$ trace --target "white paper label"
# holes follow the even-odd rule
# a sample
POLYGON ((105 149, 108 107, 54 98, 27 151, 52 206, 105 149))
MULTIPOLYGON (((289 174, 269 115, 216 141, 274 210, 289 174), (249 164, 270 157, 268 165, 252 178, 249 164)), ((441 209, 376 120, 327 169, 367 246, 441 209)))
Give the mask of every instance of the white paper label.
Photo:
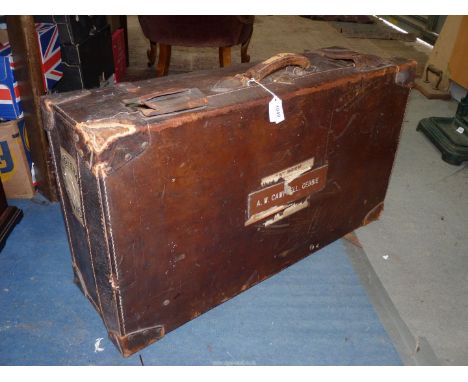
POLYGON ((270 122, 273 122, 277 124, 285 120, 284 114, 282 106, 282 100, 275 96, 272 99, 269 103, 269 116, 270 122))
POLYGON ((459 127, 455 130, 460 134, 463 134, 464 132, 464 128, 463 127, 459 127))

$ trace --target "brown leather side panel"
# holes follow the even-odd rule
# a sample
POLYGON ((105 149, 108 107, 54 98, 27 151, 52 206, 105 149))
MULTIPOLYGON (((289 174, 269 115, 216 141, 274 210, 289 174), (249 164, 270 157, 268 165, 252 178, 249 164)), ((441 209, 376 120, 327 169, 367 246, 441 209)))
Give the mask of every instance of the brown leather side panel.
POLYGON ((147 327, 160 326, 169 331, 362 225, 368 212, 384 200, 398 140, 408 89, 395 85, 393 73, 368 81, 364 79, 344 86, 290 98, 284 105, 287 121, 278 125, 268 122, 265 105, 254 106, 240 103, 237 111, 152 133, 148 150, 106 178, 119 276, 119 285, 126 332, 137 332, 147 327), (324 189, 298 201, 308 205, 293 214, 265 227, 265 219, 246 227, 248 194, 262 188, 261 179, 310 158, 314 158, 314 168, 328 164, 327 182, 324 189))
POLYGON ((268 121, 268 103, 270 96, 260 85, 247 85, 248 78, 238 75, 245 69, 236 68, 119 85, 114 87, 47 97, 43 105, 61 186, 62 201, 75 269, 85 292, 101 313, 112 340, 126 356, 153 342, 172 330, 351 231, 379 217, 388 186, 415 64, 409 61, 380 59, 334 48, 306 55, 312 64, 307 69, 285 68, 268 76, 262 83, 281 97, 286 120, 277 124, 268 121), (150 108, 156 110, 164 96, 154 98, 154 93, 193 87, 206 97, 206 105, 152 117, 153 111, 141 113, 141 99, 150 97, 150 108), (329 58, 331 51, 340 53, 329 58))

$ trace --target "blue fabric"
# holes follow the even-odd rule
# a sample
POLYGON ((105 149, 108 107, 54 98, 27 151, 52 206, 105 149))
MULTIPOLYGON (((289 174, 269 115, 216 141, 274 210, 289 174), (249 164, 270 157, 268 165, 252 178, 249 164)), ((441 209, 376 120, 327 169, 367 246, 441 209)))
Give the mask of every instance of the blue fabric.
POLYGON ((105 328, 98 314, 73 282, 70 255, 59 204, 40 205, 29 201, 12 201, 24 211, 24 218, 11 234, 0 256, 0 365, 140 365, 140 355, 145 365, 400 365, 401 361, 390 339, 381 324, 347 257, 344 246, 338 241, 166 335, 164 338, 129 358, 123 358, 108 338, 105 328), (104 351, 94 353, 95 340, 101 337, 104 351))

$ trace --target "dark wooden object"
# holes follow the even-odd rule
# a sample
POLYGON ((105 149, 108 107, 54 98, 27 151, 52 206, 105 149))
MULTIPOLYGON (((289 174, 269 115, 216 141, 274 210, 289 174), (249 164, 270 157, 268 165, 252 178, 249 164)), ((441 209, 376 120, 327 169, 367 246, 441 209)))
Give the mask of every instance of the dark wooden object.
POLYGON ((54 160, 77 283, 101 315, 113 342, 126 357, 157 340, 170 331, 348 233, 378 218, 381 212, 398 143, 407 99, 414 75, 415 61, 383 59, 338 48, 329 48, 301 55, 281 54, 255 66, 243 64, 200 74, 193 73, 134 83, 122 83, 113 88, 50 96, 43 100, 44 123, 53 147, 54 160), (268 105, 273 96, 259 86, 248 81, 252 76, 282 99, 285 120, 278 124, 269 122, 268 105))
POLYGON ((49 155, 49 147, 46 135, 42 127, 42 122, 39 102, 39 97, 45 94, 40 53, 36 32, 34 20, 32 16, 6 16, 10 46, 11 44, 12 54, 16 64, 15 71, 15 77, 19 84, 24 112, 25 123, 27 127, 32 159, 35 165, 36 178, 39 191, 47 198, 52 201, 56 201, 58 197, 56 193, 55 182, 52 172, 52 166, 49 155))
POLYGON ((159 44, 159 55, 157 67, 156 71, 157 75, 156 76, 158 77, 165 76, 169 73, 168 72, 171 56, 171 52, 172 48, 171 45, 163 44, 159 44))
POLYGON ((150 49, 147 50, 148 66, 149 67, 153 66, 156 60, 157 56, 157 43, 150 42, 150 49))
POLYGON ((230 65, 231 63, 231 47, 220 47, 219 50, 219 59, 220 67, 222 67, 222 68, 230 65))
POLYGON ((3 248, 5 244, 7 237, 14 227, 21 219, 23 215, 21 210, 16 207, 12 206, 8 206, 2 183, 0 178, 0 253, 3 248))
POLYGON ((150 47, 147 52, 148 66, 153 66, 157 56, 157 46, 159 45, 160 54, 156 70, 156 77, 166 76, 169 70, 171 46, 201 47, 217 47, 219 52, 219 59, 220 67, 225 67, 231 64, 231 47, 241 44, 241 62, 246 63, 251 61, 247 51, 253 31, 254 16, 150 16, 138 16, 143 32, 150 42, 150 47))
POLYGON ((246 42, 241 45, 241 61, 242 63, 246 63, 250 62, 250 55, 247 54, 248 48, 250 44, 251 36, 246 42))

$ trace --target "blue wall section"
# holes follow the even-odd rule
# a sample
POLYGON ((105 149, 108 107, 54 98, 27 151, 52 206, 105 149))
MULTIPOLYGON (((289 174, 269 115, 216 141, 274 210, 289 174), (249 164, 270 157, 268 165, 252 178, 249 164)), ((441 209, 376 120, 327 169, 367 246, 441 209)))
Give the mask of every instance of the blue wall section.
POLYGON ((390 339, 381 324, 347 257, 344 246, 338 241, 230 300, 167 335, 161 340, 129 358, 123 358, 108 338, 105 328, 97 313, 73 282, 70 255, 59 204, 40 205, 29 201, 10 201, 24 210, 24 218, 11 234, 0 256, 0 365, 140 365, 140 354, 145 365, 400 365, 401 361, 390 339), (99 337, 105 338, 100 342, 105 351, 94 353, 94 342, 99 337))

